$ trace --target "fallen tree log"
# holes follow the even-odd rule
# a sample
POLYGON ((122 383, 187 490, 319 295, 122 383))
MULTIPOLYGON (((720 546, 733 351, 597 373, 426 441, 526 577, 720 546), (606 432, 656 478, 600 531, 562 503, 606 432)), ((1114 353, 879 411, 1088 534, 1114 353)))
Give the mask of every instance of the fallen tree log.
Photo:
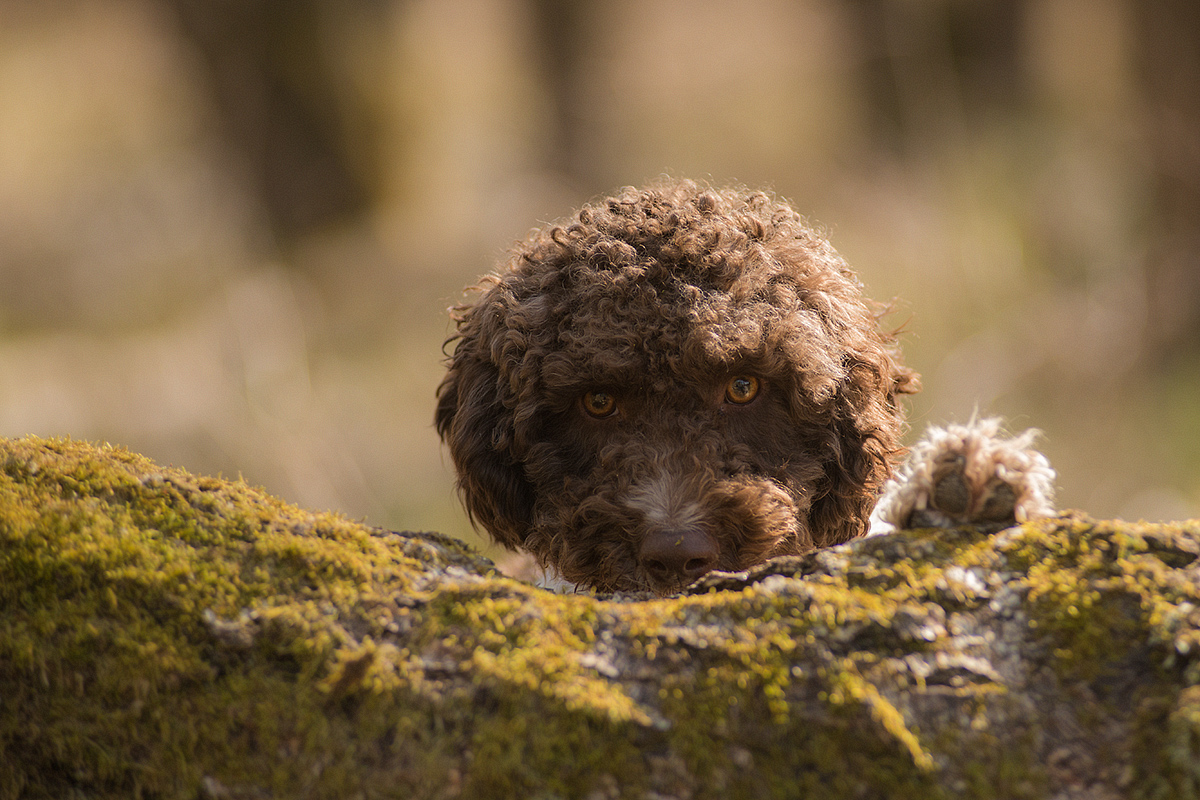
POLYGON ((380 531, 334 515, 305 512, 238 482, 193 476, 120 449, 30 438, 0 442, 0 798, 80 797, 215 798, 456 798, 1200 798, 1200 523, 1130 524, 1070 515, 989 534, 972 529, 907 531, 767 564, 747 574, 712 574, 687 595, 668 599, 558 595, 500 576, 487 561, 446 536, 380 531))

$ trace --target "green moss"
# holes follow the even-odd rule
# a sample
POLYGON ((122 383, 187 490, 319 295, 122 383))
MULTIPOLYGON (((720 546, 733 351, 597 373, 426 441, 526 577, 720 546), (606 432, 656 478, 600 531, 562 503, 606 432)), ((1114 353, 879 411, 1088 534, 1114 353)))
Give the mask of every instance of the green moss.
MULTIPOLYGON (((1184 534, 1181 526, 1094 522, 1080 516, 1059 522, 1030 525, 1007 537, 998 549, 1009 558, 1011 567, 1024 573, 1029 624, 1053 646, 1051 662, 1063 679, 1102 683, 1105 669, 1117 668, 1110 656, 1115 650, 1127 658, 1148 658, 1148 668, 1164 669, 1176 664, 1175 638, 1188 610, 1200 603, 1200 584, 1174 566, 1187 566, 1198 557, 1195 539, 1184 534)), ((1193 671, 1189 683, 1199 677, 1193 671)))
POLYGON ((1200 608, 1195 528, 1098 523, 1079 516, 1028 525, 991 537, 977 531, 914 531, 771 564, 744 578, 715 578, 710 591, 673 599, 633 602, 549 593, 496 575, 486 561, 444 536, 382 532, 332 515, 301 511, 243 484, 164 469, 128 451, 68 441, 0 441, 0 764, 0 797, 586 797, 1043 797, 1059 778, 1045 766, 1056 720, 1069 718, 1118 762, 1137 752, 1122 789, 1141 797, 1195 797, 1198 787, 1200 608))

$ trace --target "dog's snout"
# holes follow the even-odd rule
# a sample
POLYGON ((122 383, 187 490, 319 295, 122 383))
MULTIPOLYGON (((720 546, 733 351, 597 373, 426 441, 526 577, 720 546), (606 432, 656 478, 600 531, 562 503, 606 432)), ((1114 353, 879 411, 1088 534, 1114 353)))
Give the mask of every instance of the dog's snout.
POLYGON ((647 535, 640 545, 639 556, 643 568, 657 584, 686 586, 714 569, 718 561, 717 545, 713 538, 696 526, 679 529, 657 530, 647 535))

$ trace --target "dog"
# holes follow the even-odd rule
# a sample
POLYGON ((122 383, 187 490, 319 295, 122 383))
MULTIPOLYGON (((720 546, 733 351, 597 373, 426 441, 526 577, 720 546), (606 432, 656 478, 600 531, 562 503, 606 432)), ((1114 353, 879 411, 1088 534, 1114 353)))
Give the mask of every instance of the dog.
POLYGON ((438 389, 435 425, 455 464, 461 496, 472 520, 506 548, 525 552, 569 583, 603 592, 675 593, 712 570, 740 571, 770 558, 838 544, 870 533, 873 510, 878 531, 916 524, 1000 523, 1050 514, 1053 473, 1027 437, 1005 438, 993 420, 942 429, 912 452, 927 466, 908 466, 888 483, 903 453, 903 396, 919 390, 919 377, 902 363, 895 335, 879 328, 883 307, 865 298, 858 278, 831 245, 788 205, 763 192, 712 188, 690 181, 669 181, 591 202, 568 220, 536 231, 512 250, 505 268, 482 279, 475 301, 452 309, 457 331, 447 341, 447 372, 438 389))

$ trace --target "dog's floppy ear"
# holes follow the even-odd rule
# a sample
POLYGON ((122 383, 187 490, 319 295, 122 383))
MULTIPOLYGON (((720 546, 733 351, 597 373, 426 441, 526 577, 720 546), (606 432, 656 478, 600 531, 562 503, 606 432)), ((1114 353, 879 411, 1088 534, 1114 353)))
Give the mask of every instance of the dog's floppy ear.
POLYGON ((511 450, 513 420, 511 412, 502 405, 498 392, 499 374, 495 366, 470 354, 456 352, 452 358, 448 373, 439 387, 435 422, 438 433, 448 446, 459 476, 458 485, 470 518, 485 528, 498 543, 513 549, 520 547, 530 523, 535 493, 525 477, 522 465, 513 458, 511 450))
POLYGON ((819 547, 837 544, 864 534, 869 526, 869 517, 882 485, 891 474, 894 460, 904 452, 900 440, 904 424, 898 396, 919 391, 919 376, 901 364, 883 346, 858 352, 847 379, 839 389, 826 449, 834 456, 826 465, 826 482, 822 496, 813 503, 809 518, 814 538, 819 547))

